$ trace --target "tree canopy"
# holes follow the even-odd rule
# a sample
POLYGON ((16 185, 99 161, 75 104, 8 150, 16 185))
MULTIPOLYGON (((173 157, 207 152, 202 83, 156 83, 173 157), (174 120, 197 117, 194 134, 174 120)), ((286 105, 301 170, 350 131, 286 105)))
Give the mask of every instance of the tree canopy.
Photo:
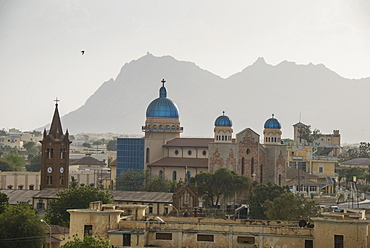
POLYGON ((10 154, 2 158, 0 158, 0 170, 3 171, 19 171, 23 170, 25 163, 26 163, 22 156, 17 156, 19 155, 12 153, 14 154, 10 154))
POLYGON ((77 236, 78 235, 74 236, 74 240, 69 241, 65 244, 60 247, 61 248, 109 248, 111 247, 110 242, 108 239, 105 239, 99 236, 86 236, 82 239, 77 237, 77 236))
POLYGON ((314 141, 322 136, 320 130, 315 128, 314 130, 311 130, 311 126, 309 125, 306 125, 299 127, 298 132, 298 138, 300 138, 300 140, 304 140, 309 143, 313 143, 313 141, 314 141))
POLYGON ((159 192, 173 192, 174 187, 178 187, 177 183, 167 179, 163 176, 155 175, 151 174, 147 171, 135 170, 127 170, 122 172, 116 180, 116 189, 119 190, 136 191, 159 192))
POLYGON ((206 172, 198 174, 191 178, 190 182, 194 185, 196 184, 198 187, 198 192, 199 196, 203 197, 206 206, 216 207, 219 203, 221 198, 226 198, 245 192, 249 189, 250 184, 250 180, 246 177, 238 174, 225 168, 221 168, 212 173, 206 172))
POLYGON ((264 214, 267 210, 266 201, 272 201, 277 197, 278 197, 288 190, 280 186, 269 182, 266 184, 259 184, 255 187, 250 196, 249 200, 250 212, 249 217, 253 219, 267 219, 267 216, 264 214))
POLYGON ((35 211, 31 209, 28 203, 21 203, 17 205, 7 205, 4 212, 0 216, 0 247, 5 248, 17 248, 22 247, 37 248, 41 247, 44 241, 45 237, 45 228, 44 224, 40 221, 40 217, 36 213, 35 211))
POLYGON ((3 213, 9 201, 9 196, 8 198, 7 194, 0 192, 0 214, 3 213))
POLYGON ((89 207, 90 202, 101 201, 105 204, 113 203, 113 197, 107 190, 103 190, 96 188, 88 186, 82 186, 69 189, 62 190, 57 194, 58 198, 50 202, 50 209, 46 213, 46 217, 52 224, 66 226, 69 222, 69 213, 66 211, 69 209, 85 209, 89 207))
POLYGON ((270 199, 265 202, 266 208, 265 214, 268 219, 273 220, 284 220, 297 221, 301 219, 308 220, 308 216, 309 217, 317 216, 318 209, 318 205, 312 200, 308 200, 300 196, 296 196, 290 192, 285 192, 271 201, 270 199))
POLYGON ((30 161, 30 163, 26 165, 26 170, 28 171, 35 172, 39 172, 41 168, 41 154, 34 156, 30 161))
POLYGON ((108 141, 107 146, 107 150, 110 151, 117 151, 117 139, 113 139, 113 140, 108 141))

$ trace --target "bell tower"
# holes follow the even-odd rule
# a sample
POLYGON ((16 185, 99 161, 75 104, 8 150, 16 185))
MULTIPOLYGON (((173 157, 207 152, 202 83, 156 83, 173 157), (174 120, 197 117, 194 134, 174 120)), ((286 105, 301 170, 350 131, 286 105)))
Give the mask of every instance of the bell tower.
POLYGON ((58 109, 58 99, 56 99, 55 109, 49 132, 48 134, 44 128, 43 138, 40 142, 42 145, 41 172, 41 184, 40 189, 49 188, 68 188, 69 182, 69 150, 71 141, 69 141, 69 134, 67 129, 64 135, 63 132, 61 122, 58 109))

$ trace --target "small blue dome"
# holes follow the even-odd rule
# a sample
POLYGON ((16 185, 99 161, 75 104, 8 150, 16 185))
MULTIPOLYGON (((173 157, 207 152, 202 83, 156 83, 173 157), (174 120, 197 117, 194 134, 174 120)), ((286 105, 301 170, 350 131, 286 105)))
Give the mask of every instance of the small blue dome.
POLYGON ((277 129, 281 129, 281 126, 279 122, 276 118, 275 119, 273 114, 271 119, 270 117, 266 122, 265 121, 264 128, 277 129))
POLYGON ((161 80, 163 84, 159 91, 159 98, 156 99, 151 102, 148 107, 146 113, 146 117, 149 118, 179 118, 179 113, 178 108, 175 103, 174 103, 169 99, 167 97, 167 91, 164 85, 165 80, 161 80))
POLYGON ((232 126, 232 122, 228 116, 224 115, 224 112, 223 115, 219 116, 215 121, 215 124, 213 125, 218 126, 227 126, 231 127, 232 126))

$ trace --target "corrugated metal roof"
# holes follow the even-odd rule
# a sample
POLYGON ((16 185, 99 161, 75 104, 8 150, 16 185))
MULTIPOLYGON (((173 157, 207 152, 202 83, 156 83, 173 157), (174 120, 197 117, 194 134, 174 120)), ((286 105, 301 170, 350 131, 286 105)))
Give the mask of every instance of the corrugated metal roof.
POLYGON ((32 199, 38 192, 39 194, 39 190, 23 190, 11 189, 13 190, 7 189, 2 189, 4 190, 0 190, 1 193, 5 193, 9 198, 9 204, 14 205, 18 203, 16 202, 25 202, 30 201, 30 204, 32 204, 32 199))
POLYGON ((340 165, 370 165, 370 158, 357 158, 343 162, 340 163, 340 165))
POLYGON ((63 190, 65 189, 57 188, 46 188, 41 190, 32 198, 54 199, 58 198, 57 195, 58 192, 63 190))
POLYGON ((167 147, 208 147, 208 144, 212 142, 214 142, 214 138, 176 138, 169 141, 165 144, 162 146, 167 147))
POLYGON ((114 198, 114 201, 129 202, 138 202, 138 203, 142 202, 163 203, 172 203, 172 197, 173 193, 157 192, 152 192, 132 191, 110 191, 114 198))
MULTIPOLYGON (((173 193, 157 192, 128 191, 108 191, 113 195, 114 201, 121 202, 141 202, 164 203, 172 203, 172 197, 173 193)), ((64 189, 44 189, 40 191, 36 190, 0 190, 0 192, 4 193, 8 195, 10 204, 17 204, 18 201, 28 201, 29 199, 32 204, 32 198, 53 199, 58 198, 57 193, 64 189)))
POLYGON ((153 167, 155 166, 159 166, 164 167, 162 166, 169 167, 184 167, 186 166, 191 167, 204 168, 208 168, 208 158, 180 158, 166 157, 147 165, 153 167))

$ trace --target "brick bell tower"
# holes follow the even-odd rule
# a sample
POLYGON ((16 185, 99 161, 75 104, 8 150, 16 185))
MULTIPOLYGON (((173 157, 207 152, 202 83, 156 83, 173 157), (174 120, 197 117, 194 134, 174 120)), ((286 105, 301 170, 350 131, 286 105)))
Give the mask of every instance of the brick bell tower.
POLYGON ((49 188, 68 188, 69 184, 69 150, 71 141, 69 141, 69 134, 67 129, 64 135, 63 132, 61 122, 58 109, 58 99, 56 99, 55 110, 48 135, 46 129, 44 129, 43 136, 43 140, 39 142, 42 144, 41 174, 41 184, 40 189, 49 188))

